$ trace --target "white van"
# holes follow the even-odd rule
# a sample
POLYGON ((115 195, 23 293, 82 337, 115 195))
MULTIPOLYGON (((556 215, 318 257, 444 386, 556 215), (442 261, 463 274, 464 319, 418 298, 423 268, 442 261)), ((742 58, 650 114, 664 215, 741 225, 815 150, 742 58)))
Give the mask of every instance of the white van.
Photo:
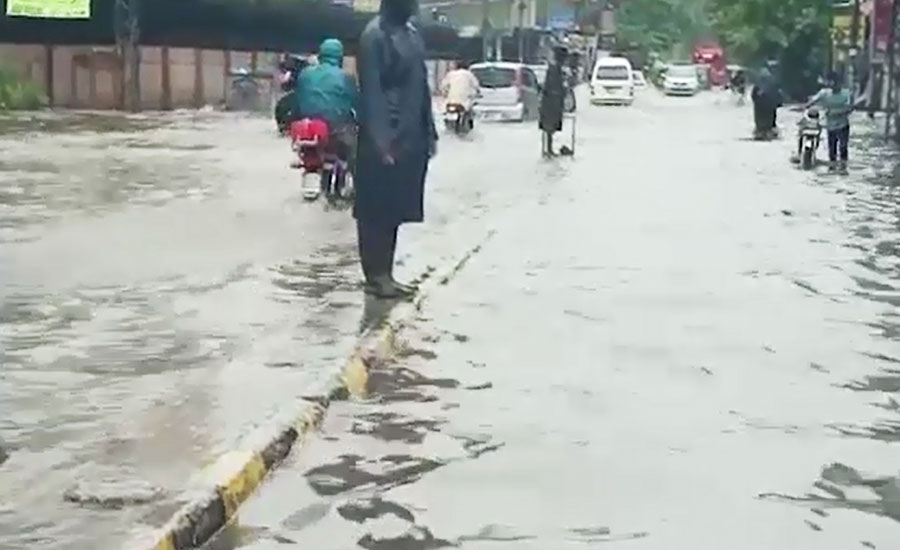
POLYGON ((613 104, 630 105, 634 102, 635 84, 633 69, 629 61, 622 57, 605 57, 597 60, 593 70, 590 84, 591 92, 591 103, 596 104, 613 104))

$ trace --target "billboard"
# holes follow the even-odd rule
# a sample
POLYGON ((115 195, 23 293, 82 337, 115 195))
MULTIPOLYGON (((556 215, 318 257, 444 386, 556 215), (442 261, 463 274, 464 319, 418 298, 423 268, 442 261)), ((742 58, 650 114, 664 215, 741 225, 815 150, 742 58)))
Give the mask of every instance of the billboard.
POLYGON ((91 0, 6 0, 6 15, 11 16, 41 18, 90 19, 90 8, 91 0))
POLYGON ((354 10, 359 12, 374 13, 378 13, 380 6, 380 0, 352 0, 352 5, 354 10))

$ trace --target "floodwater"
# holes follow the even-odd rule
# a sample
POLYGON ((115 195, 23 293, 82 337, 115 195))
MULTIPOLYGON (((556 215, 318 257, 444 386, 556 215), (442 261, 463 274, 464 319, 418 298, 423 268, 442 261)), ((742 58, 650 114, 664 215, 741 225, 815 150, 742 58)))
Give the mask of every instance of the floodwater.
MULTIPOLYGON (((349 354, 362 327, 372 319, 360 291, 353 224, 348 212, 302 201, 288 143, 276 137, 271 120, 231 114, 178 112, 127 117, 95 113, 23 115, 0 119, 0 443, 9 456, 0 469, 0 549, 46 548, 54 550, 120 548, 123 542, 164 523, 198 481, 198 473, 224 453, 238 448, 254 429, 318 391, 349 354)), ((447 141, 432 168, 428 225, 403 231, 399 275, 411 279, 451 260, 483 236, 492 215, 515 203, 515 185, 531 171, 511 155, 497 159, 479 153, 486 142, 483 135, 469 142, 447 141), (503 186, 486 185, 485 173, 494 168, 511 177, 503 186)), ((494 152, 525 136, 510 128, 496 128, 490 142, 494 152)))
MULTIPOLYGON (((849 177, 801 172, 787 162, 792 141, 750 143, 750 112, 715 94, 671 100, 648 91, 631 109, 581 107, 577 158, 537 163, 520 153, 537 176, 519 181, 520 199, 495 225, 496 234, 449 284, 435 291, 403 339, 407 348, 395 365, 373 372, 368 400, 335 404, 319 437, 287 461, 211 547, 215 550, 307 547, 374 550, 623 548, 657 550, 896 549, 900 540, 900 292, 900 191, 894 147, 880 142, 877 126, 863 118, 855 121, 849 177)), ((780 123, 788 134, 797 115, 785 112, 780 123)))

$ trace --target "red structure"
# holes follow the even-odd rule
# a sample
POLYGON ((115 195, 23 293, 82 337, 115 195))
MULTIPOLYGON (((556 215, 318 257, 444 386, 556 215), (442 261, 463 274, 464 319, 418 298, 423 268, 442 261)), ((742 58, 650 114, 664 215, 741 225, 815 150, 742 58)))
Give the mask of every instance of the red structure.
POLYGON ((694 47, 693 56, 693 63, 698 64, 707 65, 709 72, 710 82, 716 86, 725 86, 728 82, 728 73, 724 51, 720 45, 714 41, 698 42, 694 47))

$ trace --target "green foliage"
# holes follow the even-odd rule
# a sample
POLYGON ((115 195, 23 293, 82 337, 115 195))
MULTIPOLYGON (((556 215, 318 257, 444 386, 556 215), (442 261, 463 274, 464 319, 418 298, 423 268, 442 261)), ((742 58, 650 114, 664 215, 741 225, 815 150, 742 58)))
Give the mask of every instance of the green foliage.
POLYGON ((38 109, 46 105, 46 100, 39 86, 33 82, 21 79, 13 70, 0 66, 0 110, 33 110, 38 109))
POLYGON ((692 45, 695 40, 706 35, 709 30, 707 22, 706 0, 628 0, 619 4, 616 15, 618 41, 645 54, 656 52, 670 58, 684 57, 689 54, 692 45))
POLYGON ((724 42, 730 57, 742 63, 753 65, 768 59, 779 60, 785 91, 790 95, 799 97, 814 89, 817 76, 822 72, 826 64, 831 11, 831 3, 820 0, 710 0, 710 15, 715 29, 724 42))

